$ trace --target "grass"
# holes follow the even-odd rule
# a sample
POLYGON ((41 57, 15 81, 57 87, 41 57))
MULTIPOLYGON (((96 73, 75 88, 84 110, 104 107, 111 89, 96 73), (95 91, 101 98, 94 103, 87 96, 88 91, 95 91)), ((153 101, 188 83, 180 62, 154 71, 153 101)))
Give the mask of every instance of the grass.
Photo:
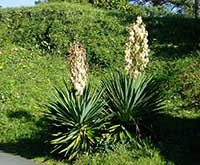
POLYGON ((122 165, 126 164, 129 165, 134 165, 157 164, 161 165, 168 164, 172 164, 171 162, 164 160, 164 159, 155 148, 149 148, 137 149, 132 146, 117 145, 114 151, 108 151, 108 153, 104 154, 95 154, 91 156, 84 156, 79 159, 75 162, 75 164, 80 165, 113 165, 111 164, 122 165), (130 148, 131 146, 131 150, 130 148))
MULTIPOLYGON (((45 55, 38 51, 32 51, 12 46, 9 48, 1 48, 1 63, 0 96, 0 117, 1 128, 0 131, 0 148, 8 152, 12 152, 34 160, 48 164, 61 164, 65 162, 59 162, 51 158, 48 151, 49 146, 45 143, 47 131, 45 120, 43 118, 43 112, 47 110, 43 106, 53 94, 53 86, 61 86, 63 78, 67 79, 68 71, 65 58, 60 56, 53 56, 45 55)), ((200 130, 198 126, 200 122, 199 117, 199 92, 200 82, 192 74, 197 74, 200 67, 199 53, 197 52, 187 57, 169 61, 157 59, 152 59, 150 66, 149 64, 148 72, 154 71, 154 75, 161 83, 165 95, 166 103, 165 113, 161 116, 156 125, 159 125, 158 130, 159 145, 157 143, 157 149, 152 156, 145 156, 140 158, 132 159, 133 151, 125 150, 119 154, 119 150, 111 152, 105 156, 102 154, 97 154, 91 157, 85 156, 82 157, 76 162, 86 164, 108 164, 116 159, 116 164, 120 164, 120 162, 124 162, 128 164, 141 164, 145 162, 147 164, 151 163, 164 164, 170 161, 175 163, 192 161, 197 163, 199 162, 198 151, 200 144, 198 139, 200 130)), ((93 85, 99 84, 105 72, 90 70, 93 85)))
MULTIPOLYGON (((200 65, 200 58, 199 37, 197 25, 199 20, 184 18, 179 19, 175 17, 173 18, 146 18, 145 22, 149 22, 148 29, 150 33, 151 57, 150 63, 147 69, 147 73, 152 73, 161 84, 166 104, 165 110, 161 116, 155 121, 156 137, 156 142, 153 141, 153 147, 148 145, 147 152, 142 151, 133 147, 118 146, 114 151, 110 151, 106 154, 102 153, 95 153, 91 156, 83 155, 73 164, 118 164, 199 164, 200 160, 199 155, 199 151, 200 143, 199 139, 200 133, 200 115, 199 111, 200 107, 200 81, 195 75, 199 75, 200 65), (172 34, 171 25, 177 25, 176 35, 172 34), (190 27, 189 25, 194 28, 186 28, 182 29, 182 25, 190 27), (185 21, 183 25, 180 20, 185 21)), ((17 154, 48 165, 59 164, 65 164, 64 161, 52 157, 49 153, 49 147, 46 142, 48 134, 47 124, 44 117, 44 113, 47 109, 43 106, 54 93, 54 86, 62 86, 63 77, 68 80, 68 67, 64 56, 50 55, 46 52, 36 48, 30 49, 25 47, 23 48, 16 44, 8 43, 0 47, 0 135, 0 150, 17 154)), ((90 79, 93 86, 99 86, 102 78, 108 75, 110 68, 99 68, 97 64, 90 68, 90 79)), ((118 18, 121 27, 127 30, 128 24, 133 20, 128 16, 113 12, 108 12, 109 18, 114 17, 116 22, 118 18)), ((123 61, 116 66, 123 67, 123 61)), ((106 43, 109 50, 109 39, 106 43)), ((124 33, 122 38, 126 38, 124 33)), ((113 68, 118 68, 114 65, 113 68)), ((112 55, 109 59, 114 57, 112 55)))

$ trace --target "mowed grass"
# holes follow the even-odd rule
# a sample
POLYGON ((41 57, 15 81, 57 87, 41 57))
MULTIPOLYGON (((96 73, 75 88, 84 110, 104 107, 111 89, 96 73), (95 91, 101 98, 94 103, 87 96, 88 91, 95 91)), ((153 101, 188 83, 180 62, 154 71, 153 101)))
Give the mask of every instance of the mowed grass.
MULTIPOLYGON (((187 27, 197 27, 198 20, 183 18, 179 19, 175 17, 173 18, 145 18, 148 25, 151 54, 150 55, 150 62, 146 71, 151 74, 160 82, 166 105, 165 109, 158 119, 155 119, 155 140, 146 144, 146 148, 139 149, 133 146, 128 146, 118 145, 115 150, 107 153, 95 153, 89 156, 84 155, 74 162, 74 164, 108 165, 135 164, 199 164, 200 160, 199 155, 200 142, 199 138, 200 134, 200 115, 199 111, 200 107, 200 72, 200 49, 198 45, 199 39, 198 29, 191 29, 187 27), (176 29, 176 36, 171 29, 172 24, 176 29), (183 24, 187 28, 182 28, 183 24)), ((23 48, 19 46, 25 44, 12 44, 7 41, 0 48, 0 133, 0 149, 9 152, 47 164, 67 164, 62 160, 60 160, 50 154, 50 148, 47 142, 48 136, 48 125, 44 115, 47 110, 45 105, 54 94, 54 86, 63 86, 63 78, 69 82, 68 72, 68 66, 64 55, 58 55, 36 48, 30 49, 30 45, 23 48)), ((107 67, 98 65, 99 60, 91 60, 96 58, 94 51, 88 54, 90 58, 89 62, 93 64, 89 69, 89 79, 94 87, 100 86, 103 78, 109 76, 109 71, 113 68, 123 69, 123 60, 123 50, 121 50, 125 41, 121 39, 126 37, 126 33, 120 33, 120 43, 117 47, 121 46, 117 54, 121 54, 114 67, 115 58, 114 53, 107 57, 112 61, 107 67)), ((109 11, 109 19, 113 18, 119 21, 120 27, 126 30, 133 19, 129 16, 109 11)), ((109 50, 109 41, 105 40, 103 51, 96 45, 97 54, 103 54, 102 52, 109 50)), ((117 34, 117 30, 112 28, 113 34, 117 34)), ((87 8, 82 7, 84 15, 87 8)), ((107 17, 100 16, 105 20, 107 17)), ((101 62, 101 55, 98 57, 101 62)), ((108 60, 103 58, 103 62, 108 60)), ((87 38, 92 37, 88 34, 87 38)), ((75 9, 75 4, 72 9, 75 9)), ((100 25, 105 25, 100 22, 100 25)), ((67 50, 64 54, 67 55, 67 50)), ((113 35, 111 38, 117 36, 113 35)), ((101 34, 105 31, 102 30, 101 34)))
POLYGON ((1 117, 0 124, 1 124, 0 131, 0 144, 4 149, 4 145, 8 145, 12 148, 6 147, 9 151, 10 149, 14 152, 21 152, 30 156, 32 156, 33 148, 39 149, 38 155, 44 143, 42 135, 46 135, 45 134, 46 125, 44 125, 43 114, 45 110, 44 106, 47 102, 48 98, 52 95, 54 86, 57 85, 67 76, 65 63, 64 58, 52 56, 44 56, 39 52, 31 51, 17 47, 11 46, 13 47, 5 48, 0 50, 1 54, 0 63, 1 68, 0 91, 0 119, 1 117), (33 141, 37 141, 38 138, 39 144, 36 147, 33 141), (28 145, 29 142, 33 144, 28 145), (36 136, 37 133, 40 136, 36 136), (40 132, 42 132, 41 136, 40 132))
MULTIPOLYGON (((49 153, 49 147, 46 142, 48 135, 48 125, 45 120, 44 115, 46 111, 45 105, 54 93, 54 86, 62 86, 63 79, 69 80, 68 75, 68 68, 65 57, 45 55, 38 51, 32 51, 13 46, 1 49, 1 59, 0 64, 1 68, 0 91, 0 122, 1 126, 0 133, 0 149, 27 157, 48 164, 64 164, 63 161, 54 160, 49 153)), ((160 81, 166 102, 165 112, 161 116, 159 120, 154 123, 157 127, 159 142, 155 144, 156 148, 147 150, 152 154, 146 154, 136 149, 117 148, 115 151, 111 151, 107 154, 99 153, 92 156, 86 156, 80 157, 77 161, 78 164, 112 164, 113 160, 117 164, 142 164, 147 164, 151 163, 160 164, 165 164, 171 161, 175 163, 188 161, 199 162, 198 151, 200 144, 198 138, 200 134, 199 125, 200 121, 199 106, 199 93, 200 82, 195 75, 199 74, 200 63, 198 51, 186 57, 168 61, 154 58, 153 54, 147 72, 152 73, 160 81)), ((90 79, 93 86, 100 85, 100 80, 108 74, 106 71, 95 70, 91 68, 90 73, 90 79)))

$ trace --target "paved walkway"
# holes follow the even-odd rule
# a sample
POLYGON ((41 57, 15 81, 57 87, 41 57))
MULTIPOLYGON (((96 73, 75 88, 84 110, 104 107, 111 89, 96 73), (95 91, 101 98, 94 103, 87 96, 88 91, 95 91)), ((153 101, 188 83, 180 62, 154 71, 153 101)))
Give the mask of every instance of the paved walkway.
POLYGON ((14 155, 9 153, 6 153, 2 151, 0 151, 0 165, 40 165, 36 163, 35 163, 31 160, 26 159, 21 157, 21 156, 14 155))

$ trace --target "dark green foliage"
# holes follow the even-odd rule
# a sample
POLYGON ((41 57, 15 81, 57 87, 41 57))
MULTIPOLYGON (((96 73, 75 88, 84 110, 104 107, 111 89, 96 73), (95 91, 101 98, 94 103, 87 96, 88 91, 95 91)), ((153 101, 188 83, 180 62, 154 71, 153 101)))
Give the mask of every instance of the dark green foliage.
POLYGON ((119 9, 123 6, 128 4, 128 1, 126 0, 111 0, 113 1, 109 0, 91 0, 91 3, 95 6, 100 8, 111 9, 119 9))
POLYGON ((183 8, 184 12, 184 14, 189 15, 193 15, 194 17, 194 4, 192 0, 164 0, 166 1, 160 0, 147 0, 153 2, 154 6, 158 6, 164 4, 162 3, 170 2, 182 8, 183 8))
POLYGON ((127 0, 90 0, 90 3, 94 6, 100 8, 102 8, 110 10, 119 10, 124 12, 125 13, 133 14, 135 15, 139 15, 143 16, 147 14, 146 13, 145 8, 144 8, 140 6, 138 6, 130 5, 127 0))
POLYGON ((47 2, 68 2, 77 3, 81 3, 85 4, 89 3, 90 0, 50 0, 47 2))
POLYGON ((187 19, 183 17, 169 17, 165 18, 152 18, 148 19, 148 25, 150 29, 148 30, 151 32, 155 29, 156 33, 149 33, 150 37, 157 37, 157 41, 158 40, 160 44, 166 43, 170 43, 170 42, 174 44, 186 45, 192 47, 193 44, 195 50, 196 49, 197 49, 198 44, 200 41, 200 36, 198 33, 199 29, 200 31, 199 23, 200 25, 200 20, 197 20, 190 18, 187 19), (174 30, 168 31, 165 27, 171 28, 174 30), (181 28, 181 32, 180 30, 181 28))
POLYGON ((122 7, 127 5, 128 4, 128 0, 90 0, 90 3, 96 7, 107 9, 111 10, 114 9, 121 9, 122 7))
POLYGON ((123 141, 132 140, 132 138, 140 137, 141 133, 143 135, 142 128, 146 128, 146 129, 150 127, 148 121, 154 120, 155 115, 160 111, 161 111, 163 107, 162 103, 163 99, 162 100, 161 94, 159 90, 159 86, 157 82, 151 78, 148 78, 144 76, 139 77, 135 80, 129 75, 117 73, 112 75, 110 80, 105 80, 104 83, 106 89, 106 93, 108 101, 109 110, 108 112, 111 116, 111 125, 109 129, 109 140, 116 142, 117 140, 123 141))
POLYGON ((70 160, 77 156, 78 154, 83 153, 90 153, 97 145, 97 143, 101 141, 102 129, 105 125, 105 123, 102 110, 105 104, 104 101, 101 100, 102 90, 98 93, 97 90, 92 90, 88 87, 84 90, 83 95, 77 96, 75 91, 70 89, 65 82, 65 88, 61 90, 62 89, 57 89, 57 95, 56 99, 51 102, 48 106, 49 110, 48 116, 47 116, 50 120, 50 124, 53 125, 53 130, 51 143, 54 148, 53 152, 57 152, 64 155, 70 160))
POLYGON ((89 4, 93 6, 93 7, 106 9, 109 10, 119 10, 125 13, 133 14, 138 15, 142 15, 142 16, 146 15, 146 12, 144 7, 139 6, 135 6, 128 3, 128 0, 57 0, 51 0, 48 2, 70 2, 74 3, 89 4))

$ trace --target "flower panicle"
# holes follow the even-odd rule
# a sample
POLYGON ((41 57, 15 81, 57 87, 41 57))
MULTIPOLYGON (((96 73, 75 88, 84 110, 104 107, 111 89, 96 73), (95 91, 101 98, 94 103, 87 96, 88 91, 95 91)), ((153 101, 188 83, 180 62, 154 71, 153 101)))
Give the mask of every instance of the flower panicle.
POLYGON ((87 71, 86 54, 86 49, 82 46, 84 45, 80 44, 76 36, 74 40, 74 41, 70 46, 69 56, 70 74, 70 79, 74 89, 76 90, 77 94, 78 95, 82 95, 87 82, 87 71))
POLYGON ((145 25, 142 20, 142 17, 138 16, 136 21, 137 22, 132 24, 129 30, 129 35, 128 40, 126 44, 125 57, 125 70, 127 74, 129 74, 133 75, 134 78, 136 78, 143 72, 147 65, 149 61, 148 53, 149 55, 148 41, 147 36, 148 38, 148 33, 145 28, 145 25))

